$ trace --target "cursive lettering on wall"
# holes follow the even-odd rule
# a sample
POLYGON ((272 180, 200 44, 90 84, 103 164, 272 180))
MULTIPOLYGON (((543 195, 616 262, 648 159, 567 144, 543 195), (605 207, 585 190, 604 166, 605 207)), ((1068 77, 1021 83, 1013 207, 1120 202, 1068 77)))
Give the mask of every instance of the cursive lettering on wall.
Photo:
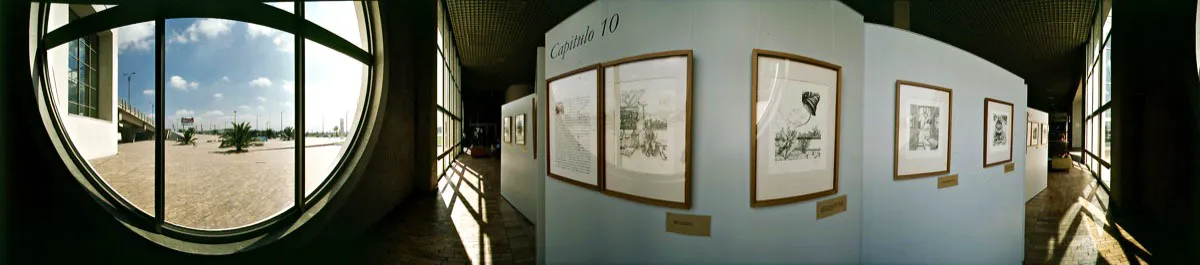
MULTIPOLYGON (((566 39, 553 44, 550 50, 550 59, 564 59, 569 52, 575 49, 583 46, 593 41, 595 37, 596 30, 589 25, 578 34, 573 35, 566 39)), ((599 29, 601 38, 602 37, 615 33, 619 27, 620 18, 619 14, 614 14, 601 21, 599 29)))

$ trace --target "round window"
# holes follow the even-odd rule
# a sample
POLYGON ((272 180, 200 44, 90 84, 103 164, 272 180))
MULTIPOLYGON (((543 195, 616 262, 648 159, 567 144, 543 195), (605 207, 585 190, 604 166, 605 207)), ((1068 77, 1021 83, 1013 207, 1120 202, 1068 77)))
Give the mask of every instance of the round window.
POLYGON ((80 177, 120 219, 134 227, 190 242, 223 243, 238 241, 290 226, 348 175, 358 148, 364 145, 361 129, 369 126, 377 70, 374 2, 344 1, 297 3, 222 2, 216 4, 199 1, 175 5, 127 4, 116 6, 73 4, 38 4, 31 39, 39 42, 31 53, 45 114, 63 154, 80 171, 80 177))

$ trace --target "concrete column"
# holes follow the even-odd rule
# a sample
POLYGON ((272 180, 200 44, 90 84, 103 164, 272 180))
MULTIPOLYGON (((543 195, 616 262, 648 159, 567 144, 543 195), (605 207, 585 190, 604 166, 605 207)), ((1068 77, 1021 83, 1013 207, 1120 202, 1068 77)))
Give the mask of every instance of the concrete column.
POLYGON ((910 6, 911 4, 909 0, 895 0, 893 3, 893 27, 907 30, 911 30, 909 18, 910 18, 910 6))

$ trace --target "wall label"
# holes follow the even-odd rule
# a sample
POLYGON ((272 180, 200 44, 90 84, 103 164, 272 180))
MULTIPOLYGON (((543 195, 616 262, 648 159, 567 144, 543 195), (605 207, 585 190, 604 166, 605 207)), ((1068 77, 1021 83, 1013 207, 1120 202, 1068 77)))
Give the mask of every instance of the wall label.
MULTIPOLYGON (((567 53, 576 48, 581 47, 589 43, 594 39, 596 30, 587 25, 580 33, 562 41, 554 43, 550 49, 550 59, 565 59, 567 53)), ((620 23, 620 18, 619 13, 615 13, 600 22, 599 29, 601 37, 615 33, 619 27, 620 23)))
POLYGON ((1015 170, 1015 164, 1013 163, 1009 163, 1004 165, 1004 172, 1006 173, 1011 172, 1015 170))
POLYGON ((955 174, 954 175, 950 175, 941 177, 938 178, 937 184, 937 188, 940 189, 956 186, 958 185, 958 176, 959 175, 955 174))
POLYGON ((711 216, 707 215, 692 215, 667 212, 666 215, 666 231, 668 232, 686 235, 699 236, 711 236, 711 216))
POLYGON ((820 220, 827 217, 832 216, 838 213, 845 212, 847 208, 847 195, 842 195, 837 197, 830 199, 818 202, 816 205, 816 219, 820 220))

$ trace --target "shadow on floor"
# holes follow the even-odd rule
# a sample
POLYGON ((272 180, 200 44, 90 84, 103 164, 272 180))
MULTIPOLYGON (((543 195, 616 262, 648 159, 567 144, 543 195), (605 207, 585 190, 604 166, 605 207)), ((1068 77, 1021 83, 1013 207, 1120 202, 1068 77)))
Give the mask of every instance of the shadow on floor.
POLYGON ((365 237, 372 242, 366 262, 373 264, 535 264, 534 226, 500 196, 499 159, 478 159, 464 156, 450 165, 438 182, 438 195, 434 197, 412 197, 386 216, 365 237))
POLYGON ((1026 203, 1025 244, 1025 264, 1148 264, 1152 255, 1117 224, 1108 220, 1108 192, 1079 163, 1067 172, 1050 172, 1047 188, 1026 203))

